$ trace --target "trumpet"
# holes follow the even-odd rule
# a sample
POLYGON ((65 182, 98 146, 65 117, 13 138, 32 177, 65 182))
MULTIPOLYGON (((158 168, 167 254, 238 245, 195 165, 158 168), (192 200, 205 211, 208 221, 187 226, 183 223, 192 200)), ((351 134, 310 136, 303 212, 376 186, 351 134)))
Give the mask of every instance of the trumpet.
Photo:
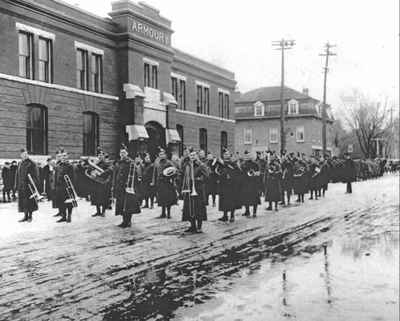
POLYGON ((27 174, 27 175, 29 182, 28 186, 31 193, 30 197, 28 198, 32 199, 33 198, 37 202, 41 201, 43 198, 42 194, 41 196, 37 188, 31 175, 29 174, 27 174))
POLYGON ((134 188, 135 178, 135 170, 136 166, 133 161, 132 163, 131 161, 129 169, 128 177, 125 189, 126 193, 131 194, 136 194, 136 192, 134 188))
POLYGON ((260 176, 260 171, 256 171, 252 169, 251 168, 248 172, 247 170, 247 175, 251 177, 256 176, 260 176))
POLYGON ((64 175, 64 180, 66 184, 66 189, 68 197, 65 201, 66 204, 72 204, 73 207, 77 207, 78 206, 77 199, 77 195, 71 180, 69 176, 68 175, 64 175))

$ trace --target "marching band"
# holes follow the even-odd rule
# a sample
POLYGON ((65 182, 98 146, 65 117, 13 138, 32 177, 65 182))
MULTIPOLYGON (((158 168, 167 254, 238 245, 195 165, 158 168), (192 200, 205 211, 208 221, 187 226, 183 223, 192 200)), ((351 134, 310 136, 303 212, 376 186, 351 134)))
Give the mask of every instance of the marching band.
MULTIPOLYGON (((108 159, 108 155, 99 148, 97 157, 82 158, 78 164, 72 164, 64 150, 57 152, 55 160, 49 159, 43 170, 44 176, 40 183, 38 167, 30 158, 26 150, 21 149, 21 160, 16 169, 15 187, 7 186, 7 192, 15 188, 18 193, 18 211, 25 214, 20 222, 32 222, 32 213, 38 210, 41 199, 45 196, 52 201, 53 208, 57 208, 59 212, 55 216, 60 217, 57 222, 71 223, 73 209, 78 206, 78 198, 86 198, 96 210, 92 217, 104 217, 107 209, 115 208, 115 215, 123 217, 120 227, 125 228, 132 226, 132 215, 141 213, 142 208, 153 208, 156 201, 161 211, 159 218, 171 219, 171 207, 178 204, 178 200, 183 200, 182 220, 191 223, 186 232, 201 233, 203 221, 207 220, 207 205, 216 207, 216 196, 218 195, 218 209, 222 214, 219 220, 225 222, 235 222, 235 211, 244 208, 243 217, 256 217, 262 198, 269 204, 265 209, 278 211, 279 205, 286 206, 290 205, 292 194, 297 195, 296 204, 304 203, 304 195, 310 193, 310 200, 325 196, 330 181, 338 181, 333 176, 335 172, 334 159, 326 155, 320 158, 284 152, 279 157, 275 152, 257 153, 255 160, 247 150, 241 158, 233 157, 230 151, 225 149, 222 154, 222 158, 218 158, 209 153, 186 148, 181 158, 168 159, 166 151, 160 148, 156 158, 152 163, 150 154, 130 156, 125 145, 120 148, 119 160, 112 162, 108 159)), ((354 162, 349 156, 341 165, 346 174, 340 181, 347 182, 347 192, 351 194, 351 182, 356 180, 354 162)))

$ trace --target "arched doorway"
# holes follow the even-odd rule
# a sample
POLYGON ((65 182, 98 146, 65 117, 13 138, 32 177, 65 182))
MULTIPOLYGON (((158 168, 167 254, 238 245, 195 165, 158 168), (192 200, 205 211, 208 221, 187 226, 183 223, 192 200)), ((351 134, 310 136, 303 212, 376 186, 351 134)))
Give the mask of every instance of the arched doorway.
POLYGON ((157 155, 158 151, 158 147, 166 148, 165 129, 158 123, 154 121, 149 122, 144 125, 146 129, 149 137, 147 141, 147 151, 151 156, 154 160, 157 155))

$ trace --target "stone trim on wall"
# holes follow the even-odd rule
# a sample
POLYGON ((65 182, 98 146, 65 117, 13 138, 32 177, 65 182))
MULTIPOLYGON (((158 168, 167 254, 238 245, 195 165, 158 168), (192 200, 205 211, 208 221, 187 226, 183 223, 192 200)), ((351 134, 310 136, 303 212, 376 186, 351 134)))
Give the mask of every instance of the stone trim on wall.
POLYGON ((181 113, 191 115, 198 117, 202 117, 211 119, 221 121, 234 123, 236 122, 235 120, 227 119, 215 116, 203 114, 200 114, 198 113, 185 110, 181 110, 177 109, 176 111, 177 113, 181 113))
POLYGON ((0 79, 3 79, 16 82, 34 85, 54 89, 70 92, 96 97, 112 100, 114 100, 118 101, 120 97, 110 95, 97 93, 88 91, 82 90, 75 88, 62 85, 52 84, 35 80, 28 79, 16 76, 9 75, 1 73, 0 74, 0 79))

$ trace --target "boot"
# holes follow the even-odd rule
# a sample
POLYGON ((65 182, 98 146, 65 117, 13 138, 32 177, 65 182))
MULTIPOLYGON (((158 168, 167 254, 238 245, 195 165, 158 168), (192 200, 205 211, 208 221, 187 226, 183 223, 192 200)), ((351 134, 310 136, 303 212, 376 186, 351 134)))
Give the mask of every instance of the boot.
POLYGON ((233 212, 231 212, 230 220, 228 221, 233 222, 235 221, 235 217, 233 212))
POLYGON ((28 212, 24 212, 24 218, 18 221, 21 222, 27 222, 29 218, 28 216, 28 212))
POLYGON ((224 222, 228 221, 228 219, 227 212, 224 212, 223 216, 217 220, 224 222))
POLYGON ((32 212, 28 212, 28 222, 32 222, 32 212))
POLYGON ((52 216, 55 217, 59 217, 63 215, 59 212, 56 214, 52 216))

